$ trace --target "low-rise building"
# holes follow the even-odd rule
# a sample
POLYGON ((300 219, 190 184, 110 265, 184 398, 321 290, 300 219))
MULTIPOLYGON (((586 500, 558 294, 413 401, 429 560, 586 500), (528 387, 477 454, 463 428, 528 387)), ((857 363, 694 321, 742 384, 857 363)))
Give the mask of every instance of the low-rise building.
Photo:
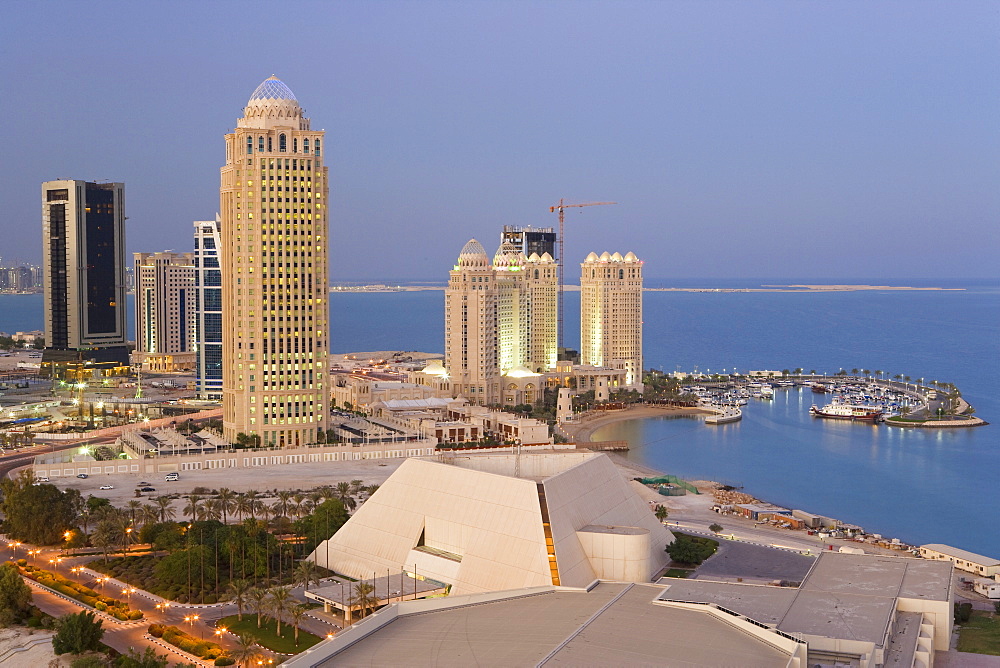
POLYGON ((975 592, 990 599, 1000 599, 1000 581, 984 578, 978 578, 973 583, 973 588, 975 592))
POLYGON ((1000 560, 988 557, 943 544, 928 544, 919 547, 920 555, 926 559, 951 561, 957 569, 977 574, 982 577, 992 577, 1000 574, 1000 560))

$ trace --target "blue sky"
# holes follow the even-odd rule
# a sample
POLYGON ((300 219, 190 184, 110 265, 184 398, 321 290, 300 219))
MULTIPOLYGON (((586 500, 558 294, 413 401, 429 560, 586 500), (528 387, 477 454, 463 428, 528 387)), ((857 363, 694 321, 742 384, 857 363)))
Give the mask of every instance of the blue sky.
POLYGON ((645 259, 648 277, 996 277, 1000 251, 997 219, 1000 208, 1000 5, 994 2, 369 2, 13 2, 6 3, 0 46, 7 82, 0 103, 4 160, 0 161, 0 257, 35 261, 40 255, 40 182, 57 177, 125 181, 129 251, 189 250, 193 220, 212 219, 218 207, 218 170, 224 160, 224 139, 259 81, 274 73, 295 92, 315 128, 324 128, 331 179, 331 277, 335 280, 442 279, 468 237, 478 237, 492 253, 502 224, 555 225, 548 208, 562 197, 573 202, 615 200, 619 205, 576 209, 567 214, 568 277, 589 251, 634 251, 645 259))

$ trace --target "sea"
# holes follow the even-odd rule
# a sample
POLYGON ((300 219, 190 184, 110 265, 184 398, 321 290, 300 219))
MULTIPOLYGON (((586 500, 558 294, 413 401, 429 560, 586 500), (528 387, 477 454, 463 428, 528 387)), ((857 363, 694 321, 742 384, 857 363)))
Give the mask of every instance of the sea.
MULTIPOLYGON (((824 292, 745 292, 763 286, 815 284, 881 285, 885 279, 751 279, 647 280, 647 287, 697 289, 693 291, 647 292, 644 297, 644 366, 665 371, 739 372, 801 368, 829 374, 855 368, 955 384, 981 417, 995 424, 971 429, 909 429, 821 420, 808 416, 809 406, 819 397, 806 390, 778 390, 773 402, 751 400, 740 423, 711 426, 694 417, 637 419, 608 425, 594 434, 596 440, 628 440, 631 448, 627 457, 642 465, 690 479, 715 480, 735 485, 763 500, 832 517, 911 544, 944 543, 1000 559, 1000 351, 1000 281, 896 279, 893 286, 954 288, 947 290, 871 290, 824 292)), ((334 353, 386 350, 443 351, 443 291, 331 293, 331 347, 334 353)), ((0 295, 0 332, 42 329, 42 295, 0 295)), ((579 293, 566 292, 566 323, 579 322, 579 293)), ((577 326, 566 330, 566 345, 576 347, 580 340, 577 326)))

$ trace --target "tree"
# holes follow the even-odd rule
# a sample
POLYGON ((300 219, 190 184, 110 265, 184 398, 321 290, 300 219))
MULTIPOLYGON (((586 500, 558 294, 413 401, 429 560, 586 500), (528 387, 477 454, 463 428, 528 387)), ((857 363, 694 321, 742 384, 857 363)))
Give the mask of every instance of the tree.
POLYGON ((283 615, 288 609, 291 604, 292 599, 289 587, 283 586, 277 586, 268 590, 268 594, 270 598, 268 605, 269 608, 274 614, 276 622, 276 634, 280 637, 280 626, 282 621, 283 615))
POLYGON ((153 501, 159 512, 159 518, 160 522, 166 522, 173 519, 176 512, 171 498, 164 496, 158 496, 153 501))
POLYGON ((296 604, 289 609, 289 613, 291 617, 294 628, 294 637, 295 645, 298 646, 299 630, 299 626, 302 618, 305 614, 307 610, 306 606, 300 604, 296 604))
POLYGON ((336 487, 336 495, 343 505, 346 510, 353 510, 356 506, 356 502, 351 493, 351 484, 346 482, 339 482, 336 487))
POLYGON ((304 560, 299 563, 294 572, 294 581, 296 585, 302 585, 307 590, 310 583, 314 581, 318 587, 319 583, 318 573, 315 562, 304 560))
POLYGON ((375 588, 371 583, 365 582, 357 582, 354 587, 354 600, 360 606, 362 615, 370 609, 373 613, 379 602, 378 596, 374 595, 375 588))
POLYGON ((661 523, 668 517, 669 513, 668 509, 664 506, 660 504, 657 504, 654 509, 654 513, 657 518, 661 523))
POLYGON ((1000 601, 996 601, 995 603, 994 601, 994 606, 995 614, 996 614, 1000 615, 1000 601))
POLYGON ((52 484, 34 484, 34 475, 27 469, 14 478, 6 478, 0 481, 0 491, 3 497, 0 508, 5 517, 4 532, 14 539, 41 545, 52 545, 62 541, 64 532, 72 527, 84 506, 84 501, 78 490, 61 491, 52 484))
POLYGON ((716 534, 717 534, 723 530, 722 526, 716 523, 714 523, 709 526, 709 530, 716 534))
POLYGON ((241 634, 237 636, 237 647, 229 650, 229 656, 242 668, 250 668, 259 659, 263 656, 256 644, 257 640, 255 636, 248 634, 241 634))
POLYGON ((167 655, 157 655, 152 647, 147 646, 141 654, 134 648, 130 647, 127 653, 121 656, 117 659, 116 668, 166 668, 168 664, 168 659, 167 655))
POLYGON ((56 634, 52 640, 53 650, 58 656, 65 653, 80 654, 85 652, 98 650, 104 633, 101 620, 95 620, 95 612, 82 611, 75 614, 68 614, 60 618, 56 623, 56 634))
POLYGON ((266 602, 269 595, 268 590, 258 587, 253 587, 247 592, 247 596, 255 613, 257 614, 257 624, 260 629, 262 625, 262 615, 266 608, 266 602))
POLYGON ((229 592, 231 596, 231 601, 237 606, 238 614, 238 620, 242 622, 242 616, 244 608, 248 601, 249 593, 251 586, 249 581, 242 579, 236 579, 229 582, 229 592))
POLYGON ((0 564, 0 626, 5 627, 21 621, 27 617, 32 601, 32 591, 24 582, 16 565, 10 562, 0 564))
POLYGON ((680 533, 675 533, 675 540, 665 548, 672 560, 676 562, 696 565, 701 563, 713 554, 717 548, 718 543, 712 539, 695 537, 680 533))

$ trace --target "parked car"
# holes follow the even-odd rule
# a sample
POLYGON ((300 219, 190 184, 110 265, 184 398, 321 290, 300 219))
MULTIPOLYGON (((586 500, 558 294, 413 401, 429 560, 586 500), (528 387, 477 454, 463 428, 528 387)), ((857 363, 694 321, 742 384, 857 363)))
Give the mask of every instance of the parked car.
POLYGON ((81 473, 76 476, 76 477, 81 479, 85 479, 89 478, 89 475, 85 473, 81 473))
POLYGON ((147 486, 139 488, 139 491, 144 492, 153 492, 157 491, 153 487, 149 486, 147 486))
POLYGON ((171 472, 173 473, 169 473, 164 477, 165 481, 178 481, 179 479, 179 474, 175 472, 171 472))
POLYGON ((38 477, 36 482, 42 483, 46 483, 50 482, 48 477, 38 477))
POLYGON ((101 485, 99 489, 102 490, 109 490, 114 489, 113 485, 107 484, 103 485, 101 485))
POLYGON ((150 484, 150 483, 146 481, 142 481, 142 482, 137 483, 137 486, 145 486, 150 484))

